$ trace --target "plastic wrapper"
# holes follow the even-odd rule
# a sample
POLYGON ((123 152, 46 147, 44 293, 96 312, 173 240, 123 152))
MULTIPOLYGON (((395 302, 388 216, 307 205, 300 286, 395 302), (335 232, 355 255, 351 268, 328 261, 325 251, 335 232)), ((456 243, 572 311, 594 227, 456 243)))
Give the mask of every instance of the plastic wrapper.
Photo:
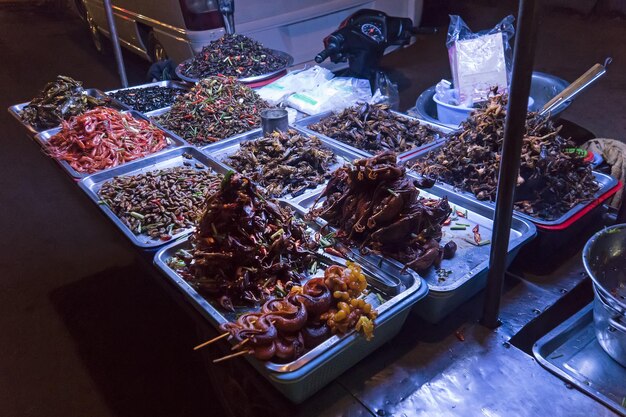
POLYGON ((492 29, 475 33, 471 31, 460 16, 452 15, 446 42, 455 89, 458 90, 460 104, 470 107, 475 103, 486 100, 490 90, 495 86, 501 91, 507 91, 510 78, 512 59, 512 49, 509 43, 514 34, 514 18, 511 14, 505 18, 492 29))
POLYGON ((370 102, 372 104, 388 104, 392 110, 399 110, 399 93, 397 84, 392 82, 386 73, 379 71, 376 75, 374 93, 370 102))
POLYGON ((320 66, 315 66, 305 70, 290 73, 274 82, 263 87, 257 90, 257 93, 267 102, 271 105, 277 105, 283 102, 289 95, 299 92, 306 92, 318 88, 332 79, 335 75, 329 70, 320 66))
POLYGON ((307 114, 312 115, 328 111, 338 112, 359 102, 369 102, 372 97, 369 80, 346 77, 337 77, 321 85, 317 88, 308 92, 301 92, 291 95, 287 100, 287 105, 300 111, 307 114))

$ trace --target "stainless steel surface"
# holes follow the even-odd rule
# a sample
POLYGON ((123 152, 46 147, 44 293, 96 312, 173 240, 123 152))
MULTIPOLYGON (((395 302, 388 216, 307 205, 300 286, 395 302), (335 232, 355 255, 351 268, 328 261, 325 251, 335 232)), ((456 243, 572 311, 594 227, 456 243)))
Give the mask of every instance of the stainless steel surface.
POLYGON ((586 271, 593 281, 595 298, 593 312, 596 335, 601 346, 610 356, 626 368, 626 228, 626 224, 620 224, 604 229, 594 235, 585 246, 582 257, 586 271))
MULTIPOLYGON (((276 56, 285 58, 287 62, 284 67, 274 71, 265 74, 254 76, 238 78, 237 80, 242 83, 254 83, 266 80, 271 79, 279 75, 293 64, 293 57, 288 53, 276 50, 270 49, 273 53, 276 56)), ((181 79, 188 82, 197 83, 200 79, 196 78, 192 78, 187 76, 182 73, 182 69, 184 65, 191 61, 193 57, 182 62, 176 67, 175 71, 177 76, 181 79)))
MULTIPOLYGON (((238 151, 242 142, 257 139, 263 137, 262 129, 257 129, 225 139, 201 148, 203 152, 228 166, 228 157, 232 155, 238 151)), ((294 129, 299 133, 308 136, 313 136, 318 137, 323 144, 332 151, 337 157, 338 161, 329 168, 330 173, 347 163, 351 163, 354 160, 362 156, 344 147, 339 145, 334 141, 322 136, 297 128, 294 129)), ((325 186, 325 183, 306 191, 299 197, 310 194, 321 192, 325 186)), ((289 194, 282 198, 297 198, 289 194)))
POLYGON ((608 66, 613 61, 610 57, 605 60, 604 65, 597 64, 567 87, 564 91, 555 96, 551 101, 545 104, 539 113, 542 116, 552 112, 557 112, 559 108, 565 105, 565 103, 573 101, 574 98, 605 74, 608 66))
MULTIPOLYGON (((17 104, 12 106, 8 108, 9 113, 32 134, 36 134, 47 130, 49 129, 39 129, 23 121, 21 117, 22 110, 31 102, 24 102, 26 103, 17 104)), ((126 110, 127 107, 118 103, 118 102, 107 97, 104 93, 97 89, 94 88, 84 89, 86 95, 87 94, 93 97, 110 100, 110 107, 120 110, 126 110)))
MULTIPOLYGON (((432 122, 420 119, 398 112, 392 110, 392 113, 405 118, 419 121, 420 123, 442 133, 441 135, 432 142, 423 145, 404 152, 398 155, 398 159, 403 161, 412 156, 413 154, 427 150, 441 143, 445 140, 445 135, 453 131, 454 130, 440 124, 432 123, 432 122)), ((333 112, 329 111, 323 113, 303 118, 297 121, 294 125, 319 137, 325 137, 335 142, 339 145, 347 148, 363 157, 369 157, 373 155, 369 152, 358 149, 348 144, 336 139, 318 133, 308 127, 310 125, 316 123, 325 118, 333 115, 333 112)))
MULTIPOLYGON (((186 145, 186 142, 164 130, 168 146, 160 151, 150 155, 158 155, 171 149, 186 145)), ((60 131, 60 128, 47 130, 35 135, 35 141, 37 142, 45 149, 48 141, 50 138, 60 131)), ((86 177, 93 174, 84 173, 80 173, 73 168, 65 161, 61 161, 55 158, 53 158, 68 174, 74 178, 78 179, 86 177)), ((127 111, 122 111, 123 114, 130 113, 135 118, 141 119, 150 121, 142 114, 135 111, 127 111)), ((115 169, 115 167, 100 171, 98 172, 105 172, 111 169, 115 169)), ((135 161, 129 162, 133 163, 141 160, 142 158, 135 161)), ((120 165, 121 167, 130 163, 120 165)))
MULTIPOLYGON (((457 244, 457 251, 452 259, 443 259, 439 269, 433 268, 419 274, 429 285, 430 292, 426 301, 416 306, 416 312, 428 322, 438 322, 459 305, 471 297, 485 285, 485 274, 488 268, 490 245, 476 246, 473 242, 472 228, 477 224, 483 240, 491 239, 493 209, 479 204, 464 196, 435 187, 427 191, 421 191, 420 196, 431 198, 447 197, 452 208, 463 213, 467 212, 467 218, 459 218, 458 222, 465 222, 471 226, 464 230, 450 230, 454 223, 443 227, 442 244, 452 240, 457 244), (449 275, 444 277, 442 271, 449 275)), ((536 235, 536 228, 532 223, 514 216, 508 250, 508 262, 512 261, 518 249, 536 235)), ((320 193, 312 193, 293 200, 306 211, 312 208, 320 193)), ((375 265, 383 258, 377 255, 362 256, 375 265)), ((399 268, 403 268, 400 263, 392 259, 386 260, 394 264, 399 268)), ((355 248, 354 253, 359 254, 355 248)))
POLYGON ((166 152, 91 175, 81 180, 78 185, 115 225, 135 245, 144 249, 153 248, 167 244, 192 232, 195 228, 189 228, 176 234, 168 241, 150 237, 144 233, 137 235, 105 204, 101 203, 99 191, 104 184, 119 176, 130 176, 160 170, 182 166, 186 163, 190 163, 192 167, 196 164, 201 164, 216 173, 225 173, 225 168, 220 164, 193 147, 180 147, 166 152), (190 155, 190 159, 184 158, 183 154, 190 155))
POLYGON ((260 114, 261 120, 261 128, 265 136, 277 130, 282 132, 287 131, 289 126, 288 117, 288 113, 286 109, 280 108, 263 109, 260 114))
POLYGON ((592 304, 590 304, 553 330, 538 341, 533 348, 533 354, 541 365, 573 386, 622 415, 626 417, 626 368, 620 366, 607 355, 596 339, 592 304))
MULTIPOLYGON (((569 85, 569 82, 555 76, 535 71, 532 76, 532 81, 530 95, 533 98, 534 102, 530 109, 532 111, 537 111, 543 107, 549 100, 562 91, 569 85)), ((416 105, 406 112, 420 119, 435 123, 440 123, 437 117, 437 111, 436 104, 433 99, 435 92, 435 85, 421 93, 416 102, 416 105)), ((567 100, 557 111, 553 112, 552 117, 556 116, 565 110, 572 102, 567 100)))
MULTIPOLYGON (((514 211, 515 215, 525 219, 529 220, 538 225, 549 226, 561 225, 569 220, 582 210, 586 208, 589 204, 593 204, 592 201, 578 204, 556 219, 550 220, 543 219, 526 214, 518 211, 514 211)), ((593 197, 595 201, 618 184, 618 180, 608 175, 593 170, 593 174, 599 186, 598 190, 593 197)), ((473 193, 464 191, 442 182, 438 182, 436 187, 464 196, 475 201, 479 204, 494 208, 495 202, 477 200, 473 193)), ((409 168, 418 160, 425 158, 429 152, 438 150, 443 144, 438 144, 429 149, 426 149, 409 157, 405 162, 409 168)), ((416 175, 420 175, 416 172, 412 171, 416 175)))
POLYGON ((121 83, 123 87, 128 87, 127 77, 122 54, 120 44, 120 40, 118 36, 117 29, 114 16, 113 15, 111 0, 103 0, 103 5, 105 12, 109 30, 110 38, 112 42, 113 46, 114 54, 117 65, 118 73, 120 77, 121 83))
MULTIPOLYGON (((154 263, 189 299, 197 310, 216 328, 222 324, 236 319, 240 314, 259 310, 252 308, 237 307, 235 312, 226 312, 219 308, 216 303, 203 297, 168 265, 167 261, 180 249, 187 249, 191 247, 188 240, 183 240, 164 247, 155 255, 154 263)), ((365 264, 361 265, 370 287, 370 293, 366 298, 376 309, 379 314, 375 322, 378 324, 389 319, 388 313, 398 304, 419 290, 423 283, 419 276, 413 272, 401 274, 399 270, 393 264, 386 262, 381 264, 380 268, 386 268, 388 272, 398 276, 403 282, 405 290, 396 295, 391 296, 385 293, 380 289, 379 280, 376 279, 377 267, 365 264), (374 294, 379 294, 384 301, 382 305, 374 294)), ((335 349, 338 345, 347 346, 353 343, 360 336, 353 331, 345 335, 339 336, 335 335, 294 361, 284 364, 269 362, 264 363, 259 367, 259 362, 252 358, 248 358, 258 369, 263 368, 270 372, 279 373, 293 372, 301 368, 328 350, 335 349)), ((281 203, 294 209, 296 215, 303 217, 304 213, 301 208, 283 201, 281 203)), ((319 229, 312 224, 311 232, 319 229)), ((318 274, 322 272, 320 268, 318 274)), ((349 355, 349 351, 344 353, 349 355)))
MULTIPOLYGON (((110 97, 111 100, 117 103, 122 107, 129 110, 135 110, 135 109, 123 102, 109 95, 117 92, 122 91, 137 89, 141 89, 151 87, 166 87, 180 89, 188 92, 191 87, 190 85, 183 82, 168 80, 166 81, 161 81, 150 83, 137 85, 126 88, 122 88, 114 90, 105 91, 105 94, 110 97)), ((160 110, 161 109, 156 109, 153 111, 160 110)))

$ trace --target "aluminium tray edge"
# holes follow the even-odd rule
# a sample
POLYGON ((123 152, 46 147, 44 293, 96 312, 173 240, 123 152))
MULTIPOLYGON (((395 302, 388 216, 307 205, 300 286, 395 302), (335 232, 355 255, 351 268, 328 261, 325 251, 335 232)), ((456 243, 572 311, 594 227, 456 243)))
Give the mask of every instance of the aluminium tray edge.
MULTIPOLYGON (((525 213, 514 210, 514 215, 527 220, 539 226, 557 226, 564 223, 599 198, 618 184, 618 180, 608 175, 595 171, 591 171, 600 187, 598 191, 594 195, 594 199, 585 203, 579 203, 561 216, 552 220, 547 220, 531 216, 525 213)), ((478 200, 472 193, 458 189, 450 184, 442 182, 437 182, 433 188, 439 188, 445 190, 450 193, 454 193, 465 197, 487 207, 491 207, 495 209, 495 202, 485 201, 478 200)), ((442 145, 442 142, 434 145, 429 149, 425 149, 413 155, 408 159, 402 162, 410 163, 422 158, 442 145)), ((412 169, 408 169, 409 174, 415 176, 421 175, 412 169)))
MULTIPOLYGON (((143 114, 148 113, 135 109, 129 105, 109 95, 115 93, 122 91, 138 89, 142 89, 152 87, 166 87, 188 91, 190 90, 191 86, 187 83, 183 81, 167 80, 165 81, 160 81, 132 86, 111 90, 104 91, 105 95, 125 109, 129 110, 133 110, 143 114)), ((150 110, 155 111, 170 107, 172 105, 150 110)))
MULTIPOLYGON (((581 321, 589 320, 588 316, 590 316, 590 322, 593 323, 593 301, 587 305, 553 329, 540 338, 533 346, 532 351, 534 357, 542 367, 561 379, 572 385, 592 398, 597 400, 610 409, 623 416, 626 416, 626 408, 621 407, 614 401, 602 393, 597 391, 588 385, 580 383, 573 377, 553 363, 546 357, 557 348, 553 348, 552 345, 558 344, 557 349, 566 342, 557 343, 560 336, 573 332, 581 326, 581 321)), ((615 365, 620 366, 616 361, 615 365)))
MULTIPOLYGON (((267 48, 270 50, 276 55, 287 59, 287 62, 283 68, 264 74, 241 78, 237 78, 237 81, 244 84, 250 84, 270 79, 286 70, 293 65, 294 59, 291 55, 283 51, 267 48)), ((192 83, 196 83, 200 81, 201 78, 192 78, 182 74, 182 69, 183 65, 195 58, 188 58, 176 66, 175 71, 176 75, 182 80, 192 83)))
MULTIPOLYGON (((141 113, 134 110, 119 110, 123 113, 129 113, 135 118, 146 121, 164 133, 167 138, 168 144, 166 147, 159 151, 141 158, 119 165, 122 166, 139 161, 147 157, 155 156, 179 147, 190 146, 185 141, 178 137, 163 129, 157 124, 153 122, 141 113)), ((86 177, 112 169, 118 168, 116 167, 112 167, 92 173, 80 173, 70 166, 67 161, 62 161, 56 158, 50 157, 52 159, 64 169, 68 175, 75 179, 79 180, 86 177)), ((60 131, 60 126, 52 129, 46 130, 39 133, 34 136, 35 141, 40 145, 44 151, 46 148, 46 144, 50 138, 52 136, 60 131)))
MULTIPOLYGON (((59 128, 60 124, 52 128, 38 129, 34 126, 23 121, 20 115, 25 107, 31 102, 29 101, 10 106, 7 111, 30 133, 34 135, 59 128)), ((98 89, 94 88, 85 88, 83 93, 94 97, 104 99, 106 99, 113 105, 109 107, 122 111, 128 110, 128 107, 105 95, 105 93, 98 89)))
MULTIPOLYGON (((199 149, 211 157, 215 158, 219 162, 234 172, 238 172, 234 168, 230 167, 227 162, 213 155, 219 153, 232 146, 240 144, 243 142, 263 138, 262 128, 258 128, 253 130, 233 136, 205 146, 199 149)), ((346 147, 337 145, 334 141, 330 140, 322 135, 316 134, 295 126, 290 126, 289 128, 306 137, 316 137, 339 158, 347 159, 349 162, 362 157, 346 147)), ((300 194, 296 196, 292 194, 288 194, 282 197, 277 197, 278 199, 291 201, 292 202, 307 196, 312 193, 320 193, 327 184, 327 180, 313 188, 309 188, 300 194)))
MULTIPOLYGON (((417 153, 422 153, 432 148, 441 144, 446 140, 445 136, 454 130, 452 129, 426 121, 397 111, 391 110, 392 114, 408 119, 417 121, 421 124, 439 132, 444 136, 437 139, 431 142, 423 144, 414 148, 398 154, 399 161, 403 161, 417 153)), ((325 118, 334 114, 331 110, 317 114, 309 116, 296 121, 293 125, 301 130, 317 136, 322 137, 334 142, 339 146, 345 147, 353 152, 357 153, 363 157, 370 157, 374 155, 373 153, 361 150, 353 146, 308 128, 309 124, 316 123, 325 118)))
POLYGON ((79 187, 101 210, 122 233, 136 246, 143 249, 152 249, 160 247, 182 238, 193 232, 194 228, 188 228, 183 231, 171 236, 169 240, 162 241, 158 240, 145 241, 140 239, 141 235, 137 235, 114 213, 112 209, 105 204, 101 204, 98 192, 94 190, 94 186, 111 180, 116 177, 121 176, 136 175, 135 171, 154 165, 154 169, 149 171, 158 170, 157 165, 168 161, 180 156, 184 153, 188 153, 192 155, 193 159, 198 161, 208 168, 218 174, 225 172, 223 167, 211 158, 206 155, 195 148, 188 146, 170 149, 165 152, 152 155, 148 157, 135 161, 95 173, 85 177, 78 182, 79 187))
MULTIPOLYGON (((154 264, 180 291, 192 301, 195 308, 202 316, 209 320, 213 326, 217 327, 226 321, 225 317, 180 276, 166 264, 166 255, 177 247, 188 244, 188 236, 186 240, 179 240, 160 248, 154 257, 154 264)), ((411 272, 413 284, 397 295, 392 297, 379 307, 380 311, 376 323, 384 322, 396 306, 406 300, 410 300, 412 296, 424 298, 427 294, 428 287, 420 276, 411 272)), ((306 367, 308 363, 315 361, 324 352, 316 352, 312 357, 306 358, 306 361, 292 370, 289 364, 283 365, 266 364, 264 368, 267 372, 290 373, 306 367)), ((329 348, 338 344, 352 343, 354 339, 361 337, 353 332, 342 337, 332 337, 320 345, 329 348)), ((372 265, 365 265, 374 272, 378 269, 372 265)), ((416 299, 411 305, 418 301, 416 299)), ((297 211, 301 209, 295 207, 297 211)))

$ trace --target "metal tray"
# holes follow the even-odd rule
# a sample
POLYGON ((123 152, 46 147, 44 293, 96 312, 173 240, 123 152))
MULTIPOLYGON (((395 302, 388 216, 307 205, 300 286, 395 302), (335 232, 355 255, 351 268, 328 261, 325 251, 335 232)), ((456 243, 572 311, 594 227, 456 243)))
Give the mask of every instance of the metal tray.
MULTIPOLYGON (((395 265, 385 262, 380 268, 370 265, 362 264, 371 292, 367 299, 377 308, 379 315, 375 321, 376 327, 374 338, 368 342, 354 331, 342 336, 335 335, 294 361, 287 363, 261 362, 250 357, 246 358, 260 373, 285 395, 293 401, 300 402, 331 381, 348 368, 395 335, 400 329, 411 307, 419 300, 426 296, 428 288, 420 277, 413 272, 401 274, 395 265), (402 283, 395 294, 389 294, 383 282, 383 277, 390 274, 402 283), (381 305, 373 292, 380 294, 384 301, 381 305)), ((189 239, 173 243, 159 250, 154 259, 155 266, 185 295, 200 314, 216 327, 237 317, 241 313, 259 310, 250 308, 238 308, 235 313, 225 312, 217 308, 215 303, 202 296, 173 270, 167 265, 167 261, 180 249, 190 249, 189 239)), ((281 204, 294 208, 296 215, 303 216, 305 212, 299 207, 281 200, 281 204)), ((312 233, 318 226, 310 223, 312 233)), ((334 262, 329 258, 327 265, 334 262)))
POLYGON ((195 228, 189 228, 176 234, 168 241, 152 238, 145 234, 137 235, 125 224, 119 218, 106 204, 102 204, 98 193, 104 183, 111 181, 114 177, 136 175, 158 170, 182 166, 185 162, 193 164, 199 163, 217 174, 222 174, 226 172, 225 167, 210 158, 195 148, 189 147, 182 147, 113 168, 91 175, 81 180, 78 185, 100 208, 103 212, 126 236, 134 245, 145 249, 158 247, 191 233, 195 228), (191 155, 191 159, 184 158, 183 154, 191 155))
MULTIPOLYGON (((32 134, 44 132, 49 129, 39 129, 23 121, 20 116, 23 110, 30 102, 27 102, 15 105, 8 108, 9 113, 32 134)), ((86 89, 85 88, 84 93, 91 96, 102 99, 105 99, 109 101, 109 106, 118 110, 126 110, 127 106, 121 104, 115 100, 110 98, 104 93, 99 90, 94 88, 86 89)))
MULTIPOLYGON (((205 153, 228 166, 227 158, 238 151, 242 142, 257 139, 263 137, 262 129, 259 128, 249 132, 228 138, 206 146, 200 149, 205 153)), ((326 138, 301 129, 292 127, 297 132, 307 137, 315 136, 319 138, 325 146, 331 150, 338 157, 338 161, 330 167, 329 172, 336 170, 346 163, 350 163, 355 159, 361 158, 361 156, 344 147, 338 146, 334 141, 330 141, 326 138)), ((307 189, 298 196, 306 195, 312 193, 318 193, 322 191, 327 181, 315 188, 307 189)), ((293 194, 288 194, 281 198, 285 199, 296 198, 293 194)), ((237 170, 230 168, 234 171, 237 170)))
MULTIPOLYGON (((152 87, 167 87, 180 90, 189 91, 191 87, 189 84, 183 82, 168 80, 162 81, 144 84, 137 85, 126 88, 122 88, 114 90, 105 91, 104 94, 108 97, 113 101, 125 109, 137 111, 141 113, 145 113, 135 109, 129 105, 113 97, 108 96, 111 94, 121 91, 137 89, 142 89, 152 87)), ((160 110, 156 109, 152 111, 160 110)))
MULTIPOLYGON (((608 175, 599 172, 593 171, 594 176, 599 185, 599 189, 594 195, 594 200, 578 204, 558 218, 551 220, 547 220, 532 216, 518 211, 514 211, 515 215, 528 220, 540 226, 557 226, 566 222, 579 212, 584 209, 594 201, 613 188, 618 184, 618 180, 608 175)), ((495 202, 485 201, 481 201, 476 198, 473 193, 468 192, 458 189, 447 183, 438 182, 437 187, 444 189, 451 193, 462 195, 471 200, 473 200, 478 204, 483 205, 491 209, 495 209, 495 202)), ((429 152, 438 150, 442 144, 437 144, 431 148, 423 150, 403 161, 409 166, 416 161, 425 158, 429 152)), ((419 175, 417 172, 411 171, 412 174, 419 175)))
POLYGON ((593 316, 593 304, 591 303, 540 339, 533 347, 533 354, 541 365, 565 381, 621 415, 626 417, 626 369, 613 360, 601 347, 596 339, 593 316))
MULTIPOLYGON (((254 83, 272 78, 284 71, 292 65, 295 59, 289 54, 285 52, 272 49, 271 50, 275 56, 282 57, 287 59, 287 63, 284 67, 269 73, 249 77, 239 78, 237 80, 242 83, 254 83)), ((194 58, 189 58, 178 65, 175 70, 176 75, 182 80, 194 83, 196 83, 201 79, 197 78, 192 78, 184 75, 182 71, 183 66, 194 58)))
MULTIPOLYGON (((167 131, 163 130, 169 145, 160 151, 150 155, 151 156, 161 154, 171 149, 187 145, 186 142, 176 136, 172 135, 167 131)), ((49 139, 62 129, 59 127, 48 130, 35 135, 35 141, 39 143, 44 150, 49 139)), ((94 174, 84 173, 80 173, 73 168, 65 161, 61 161, 55 158, 54 159, 68 174, 74 178, 83 178, 94 174)), ((132 111, 126 110, 120 110, 124 114, 130 113, 134 118, 146 120, 159 128, 159 126, 153 123, 142 114, 133 110, 132 111)), ((120 165, 122 166, 139 161, 145 158, 142 158, 131 162, 120 165)), ((105 172, 111 169, 114 169, 118 167, 112 167, 98 172, 105 172)))
MULTIPOLYGON (((441 242, 446 243, 450 240, 454 240, 458 247, 455 256, 451 259, 442 261, 439 270, 432 268, 420 274, 428 284, 430 291, 427 299, 417 305, 414 311, 425 320, 432 323, 438 322, 460 305, 485 287, 490 255, 490 244, 479 247, 469 242, 473 240, 472 228, 476 225, 480 225, 480 233, 483 240, 491 239, 494 210, 478 204, 462 195, 448 192, 440 188, 434 187, 427 191, 421 190, 420 196, 432 198, 447 197, 451 207, 463 213, 467 212, 467 219, 459 218, 458 222, 471 224, 466 230, 451 230, 449 226, 444 226, 441 242)), ((511 263, 520 248, 536 235, 536 227, 531 223, 514 215, 512 221, 507 262, 511 263)), ((309 195, 296 200, 296 204, 308 211, 319 195, 309 195)), ((403 266, 396 260, 375 255, 366 255, 376 265, 381 259, 385 259, 399 268, 403 266)))
MULTIPOLYGON (((410 308, 418 301, 426 296, 428 288, 416 273, 401 274, 395 266, 389 263, 385 263, 380 267, 400 279, 403 284, 402 291, 393 296, 383 294, 384 304, 374 303, 379 314, 375 321, 376 327, 373 339, 368 342, 354 331, 342 336, 335 335, 294 361, 282 364, 271 362, 261 362, 251 357, 246 358, 267 380, 292 401, 299 402, 305 399, 334 379, 350 367, 397 334, 409 313, 410 308)), ((158 251, 154 259, 155 266, 175 285, 192 304, 198 312, 216 327, 236 318, 238 314, 253 310, 247 308, 232 314, 218 310, 212 302, 203 297, 173 270, 167 264, 167 260, 180 249, 187 249, 191 246, 187 239, 170 244, 158 251)), ((377 275, 383 273, 377 267, 362 265, 372 292, 378 291, 381 287, 377 275)), ((298 214, 304 214, 300 208, 290 205, 298 214)), ((371 295, 368 301, 375 302, 377 297, 371 295)), ((283 201, 282 204, 290 204, 283 201)))
MULTIPOLYGON (((419 119, 396 111, 391 111, 396 115, 409 119, 415 120, 424 125, 442 133, 441 137, 434 140, 434 141, 409 150, 399 154, 397 158, 401 161, 403 161, 417 153, 426 151, 444 142, 446 135, 454 130, 444 126, 419 119)), ((326 112, 304 118, 294 123, 294 125, 302 130, 319 137, 323 137, 331 140, 340 146, 345 147, 363 157, 371 157, 373 154, 369 152, 355 148, 353 146, 336 139, 329 137, 308 128, 309 125, 316 123, 325 118, 334 115, 332 111, 326 112)))

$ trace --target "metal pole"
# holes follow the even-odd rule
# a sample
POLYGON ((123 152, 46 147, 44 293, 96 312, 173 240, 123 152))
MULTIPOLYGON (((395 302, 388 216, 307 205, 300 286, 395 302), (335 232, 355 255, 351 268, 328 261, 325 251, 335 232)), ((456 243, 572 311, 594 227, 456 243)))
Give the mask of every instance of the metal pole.
POLYGON ((110 36, 113 46, 114 53, 121 82, 123 87, 128 87, 128 83, 125 69, 120 45, 115 22, 112 9, 111 0, 103 0, 103 4, 106 14, 107 21, 108 23, 110 36))
POLYGON ((515 42, 512 77, 509 93, 509 98, 499 171, 495 213, 488 276, 482 322, 486 327, 495 328, 499 325, 498 315, 506 265, 515 190, 519 169, 522 143, 524 135, 528 101, 532 76, 536 36, 536 0, 520 0, 518 15, 517 33, 515 42))

